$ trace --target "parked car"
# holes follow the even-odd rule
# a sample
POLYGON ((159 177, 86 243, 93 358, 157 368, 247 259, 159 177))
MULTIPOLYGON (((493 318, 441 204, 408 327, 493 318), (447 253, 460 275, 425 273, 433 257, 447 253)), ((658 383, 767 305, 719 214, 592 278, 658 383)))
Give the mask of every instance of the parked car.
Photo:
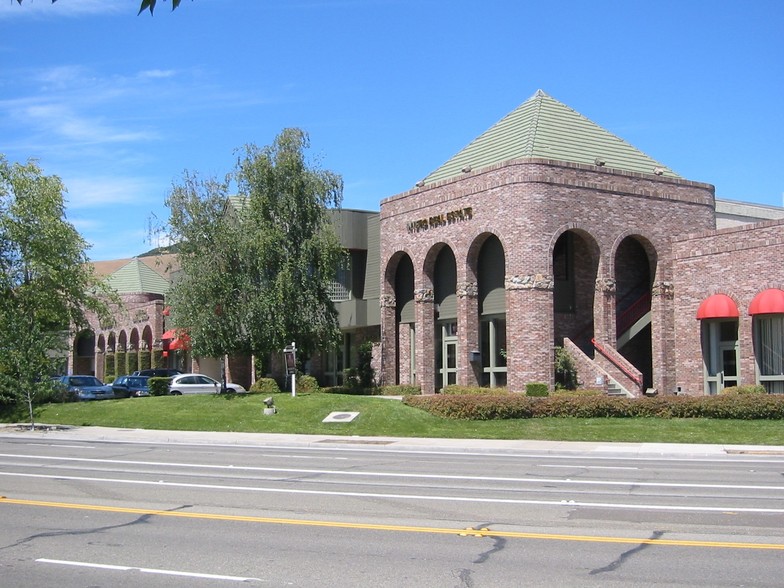
POLYGON ((182 371, 177 369, 171 368, 154 368, 152 369, 147 369, 134 371, 132 375, 135 376, 160 377, 170 377, 184 373, 182 371))
POLYGON ((118 377, 112 382, 111 386, 116 398, 128 398, 150 396, 148 385, 149 376, 134 376, 124 375, 118 377))
POLYGON ((59 384, 63 386, 69 394, 73 395, 74 399, 82 401, 87 400, 92 400, 111 399, 115 397, 111 386, 106 385, 94 376, 88 375, 66 375, 59 378, 59 384))
MULTIPOLYGON (((190 373, 188 374, 180 374, 173 377, 169 385, 169 392, 171 395, 194 394, 212 394, 221 392, 221 382, 202 374, 190 373)), ((240 385, 232 383, 227 383, 227 388, 233 392, 242 393, 247 391, 240 385)))

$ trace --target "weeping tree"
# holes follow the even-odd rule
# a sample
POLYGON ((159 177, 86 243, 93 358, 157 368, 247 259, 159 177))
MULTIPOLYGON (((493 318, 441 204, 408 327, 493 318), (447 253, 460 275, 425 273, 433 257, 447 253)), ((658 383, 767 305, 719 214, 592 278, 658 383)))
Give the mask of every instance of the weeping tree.
POLYGON ((4 405, 23 403, 27 405, 31 426, 34 427, 34 404, 49 397, 53 389, 48 376, 52 375, 54 357, 64 354, 69 328, 80 329, 87 325, 87 313, 95 313, 102 317, 109 316, 109 302, 117 300, 102 283, 95 278, 86 255, 87 243, 65 217, 64 200, 65 187, 57 176, 45 176, 35 161, 10 164, 0 155, 0 400, 4 405))
POLYGON ((200 178, 197 174, 185 173, 181 183, 174 186, 166 202, 170 212, 169 226, 170 236, 177 245, 182 273, 167 296, 178 326, 187 328, 196 355, 215 357, 236 354, 267 356, 293 341, 304 354, 335 345, 340 335, 336 310, 329 297, 329 289, 344 255, 331 221, 330 210, 341 206, 342 177, 307 160, 305 152, 309 147, 308 135, 300 129, 284 129, 271 145, 260 148, 251 144, 240 150, 235 170, 223 180, 200 178), (229 196, 229 185, 237 185, 237 195, 229 196))

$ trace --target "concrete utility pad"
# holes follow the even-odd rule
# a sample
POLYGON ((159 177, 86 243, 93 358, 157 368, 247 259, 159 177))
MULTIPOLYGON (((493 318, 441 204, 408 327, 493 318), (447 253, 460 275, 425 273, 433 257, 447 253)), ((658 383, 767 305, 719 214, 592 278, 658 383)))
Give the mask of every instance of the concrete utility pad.
POLYGON ((329 422, 350 422, 357 417, 361 413, 357 412, 331 412, 322 422, 326 423, 329 422))

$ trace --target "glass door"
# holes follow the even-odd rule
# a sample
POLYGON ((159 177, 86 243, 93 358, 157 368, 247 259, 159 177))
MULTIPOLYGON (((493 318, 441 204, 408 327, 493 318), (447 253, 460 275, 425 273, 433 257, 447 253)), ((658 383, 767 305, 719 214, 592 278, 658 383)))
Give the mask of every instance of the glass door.
POLYGON ((437 330, 436 353, 436 370, 437 376, 436 389, 439 390, 447 386, 457 384, 457 322, 439 323, 437 330))
POLYGON ((703 321, 703 357, 705 370, 704 375, 705 385, 704 389, 706 394, 713 395, 717 394, 724 388, 739 385, 740 381, 738 366, 739 362, 739 349, 737 337, 738 329, 738 320, 726 320, 724 321, 703 321))

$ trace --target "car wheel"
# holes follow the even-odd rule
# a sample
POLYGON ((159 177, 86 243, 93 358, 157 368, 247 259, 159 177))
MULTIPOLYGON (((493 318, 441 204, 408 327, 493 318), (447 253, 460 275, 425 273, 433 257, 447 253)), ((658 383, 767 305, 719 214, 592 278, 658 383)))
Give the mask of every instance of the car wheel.
POLYGON ((183 394, 179 391, 178 391, 175 390, 170 392, 171 395, 176 395, 178 396, 183 394))

